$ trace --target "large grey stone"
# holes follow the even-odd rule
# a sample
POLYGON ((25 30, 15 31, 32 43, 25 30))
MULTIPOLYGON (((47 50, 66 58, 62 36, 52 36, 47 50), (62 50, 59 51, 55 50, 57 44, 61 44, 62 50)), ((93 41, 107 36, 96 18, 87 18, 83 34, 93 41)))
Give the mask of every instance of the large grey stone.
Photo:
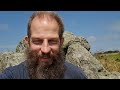
MULTIPOLYGON (((98 60, 91 54, 90 50, 90 46, 86 39, 82 37, 78 36, 76 36, 72 33, 68 32, 65 32, 64 35, 65 41, 62 47, 63 48, 66 55, 66 59, 67 61, 72 63, 77 66, 82 68, 86 75, 89 79, 120 79, 120 73, 116 72, 108 72, 98 60)), ((25 40, 21 40, 17 47, 16 48, 16 52, 8 53, 1 54, 0 59, 1 64, 0 65, 0 70, 2 71, 7 67, 16 65, 25 60, 24 53, 25 50, 27 46, 26 45, 24 41, 25 40)))
POLYGON ((0 53, 0 72, 1 72, 6 68, 8 67, 17 65, 25 60, 25 58, 24 53, 8 52, 4 52, 6 53, 0 53))
POLYGON ((66 58, 68 61, 69 62, 70 62, 79 67, 81 67, 88 77, 90 79, 116 79, 120 78, 119 76, 120 74, 118 73, 116 73, 108 72, 98 60, 94 57, 93 56, 90 52, 89 52, 82 46, 77 42, 72 45, 72 43, 68 48, 66 56, 66 58))

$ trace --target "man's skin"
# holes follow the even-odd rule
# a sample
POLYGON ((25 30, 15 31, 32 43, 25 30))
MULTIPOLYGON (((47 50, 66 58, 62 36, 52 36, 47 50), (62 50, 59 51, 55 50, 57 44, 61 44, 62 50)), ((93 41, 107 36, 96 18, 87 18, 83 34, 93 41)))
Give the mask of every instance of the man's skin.
MULTIPOLYGON (((54 19, 50 20, 46 19, 48 18, 44 18, 41 20, 37 17, 35 17, 32 22, 31 25, 31 35, 30 39, 27 37, 25 37, 25 40, 28 46, 28 48, 29 48, 34 51, 34 50, 39 52, 37 53, 40 55, 45 54, 49 54, 53 55, 54 52, 55 54, 59 53, 61 47, 63 43, 63 41, 64 39, 59 37, 59 27, 57 23, 54 19)), ((39 59, 40 62, 44 62, 46 66, 50 65, 53 62, 51 58, 46 57, 44 58, 39 59)))

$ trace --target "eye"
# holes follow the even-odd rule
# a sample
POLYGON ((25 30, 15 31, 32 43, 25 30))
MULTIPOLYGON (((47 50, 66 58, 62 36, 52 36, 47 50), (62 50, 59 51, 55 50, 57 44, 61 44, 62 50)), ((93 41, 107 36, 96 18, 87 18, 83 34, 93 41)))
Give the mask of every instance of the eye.
POLYGON ((53 45, 58 43, 58 40, 49 40, 49 45, 53 45))
POLYGON ((42 41, 40 40, 36 40, 31 42, 36 45, 41 45, 42 43, 42 41))

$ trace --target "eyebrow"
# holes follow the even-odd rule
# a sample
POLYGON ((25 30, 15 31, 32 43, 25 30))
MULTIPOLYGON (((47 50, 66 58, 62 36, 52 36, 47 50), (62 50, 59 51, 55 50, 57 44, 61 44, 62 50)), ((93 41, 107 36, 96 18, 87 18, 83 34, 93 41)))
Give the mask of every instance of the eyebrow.
MULTIPOLYGON (((34 37, 30 39, 35 40, 39 40, 43 38, 39 38, 35 37, 37 38, 34 37)), ((47 40, 51 39, 50 40, 52 39, 57 40, 60 38, 55 37, 57 38, 53 37, 55 38, 50 38, 47 40)))
POLYGON ((36 37, 30 39, 34 40, 41 39, 39 38, 34 38, 36 37))

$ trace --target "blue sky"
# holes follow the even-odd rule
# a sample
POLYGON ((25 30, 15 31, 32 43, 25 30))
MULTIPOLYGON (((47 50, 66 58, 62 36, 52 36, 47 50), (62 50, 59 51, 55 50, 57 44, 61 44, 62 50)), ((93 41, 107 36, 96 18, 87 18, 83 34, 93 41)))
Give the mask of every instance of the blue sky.
MULTIPOLYGON (((120 11, 57 11, 58 13, 62 18, 65 25, 65 30, 74 33, 75 35, 82 36, 87 39, 91 46, 91 52, 101 51, 112 50, 120 50, 120 11)), ((21 39, 26 35, 27 31, 27 23, 29 18, 33 11, 0 11, 0 52, 2 51, 11 50, 15 50, 15 48, 21 39)))

